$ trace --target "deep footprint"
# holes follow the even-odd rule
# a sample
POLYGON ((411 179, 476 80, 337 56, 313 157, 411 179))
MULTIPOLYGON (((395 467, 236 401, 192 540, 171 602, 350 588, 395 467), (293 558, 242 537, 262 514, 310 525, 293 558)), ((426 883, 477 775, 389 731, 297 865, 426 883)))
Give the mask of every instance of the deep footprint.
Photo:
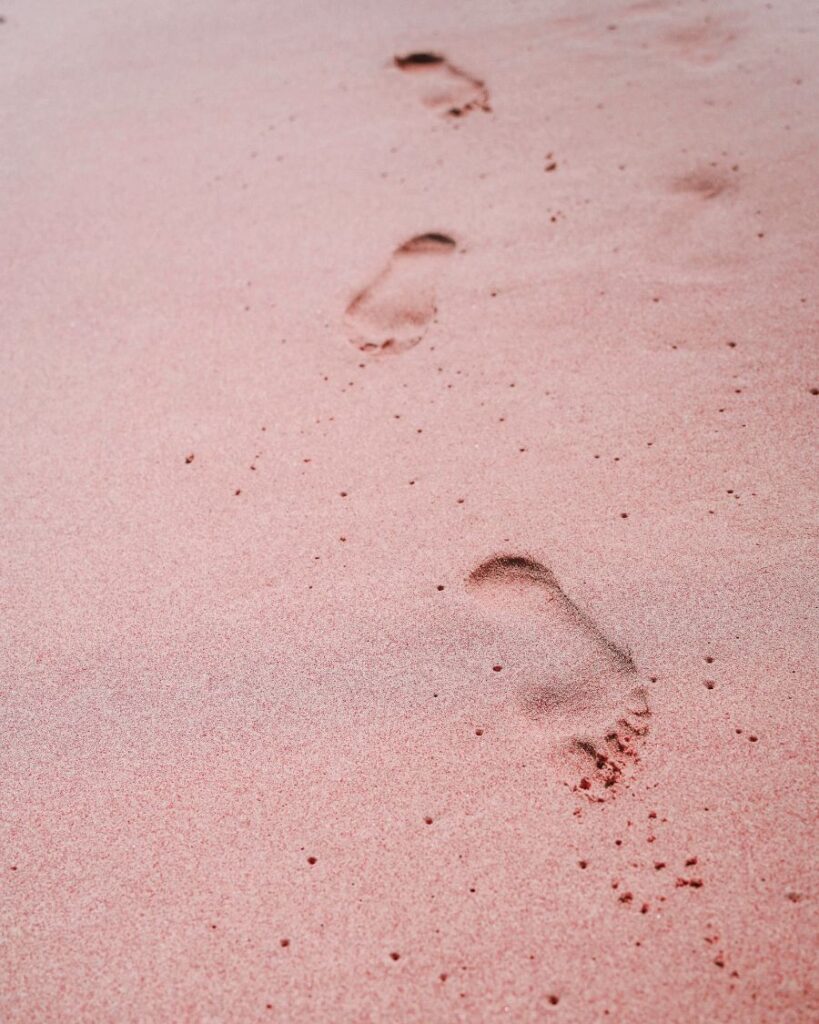
POLYGON ((474 110, 490 111, 489 94, 484 83, 451 63, 442 55, 431 52, 414 52, 403 56, 396 56, 394 60, 396 67, 404 73, 413 76, 417 83, 421 100, 424 105, 442 115, 451 118, 459 118, 474 110))
POLYGON ((572 788, 592 801, 606 800, 627 784, 640 760, 639 743, 648 731, 649 709, 648 696, 629 653, 605 635, 592 619, 567 595, 550 569, 538 562, 520 555, 499 555, 480 564, 468 577, 467 588, 493 617, 508 623, 510 637, 513 641, 521 622, 538 628, 538 661, 526 654, 523 665, 516 665, 514 650, 510 651, 510 666, 521 681, 515 687, 514 705, 519 713, 546 725, 556 742, 562 765, 570 765, 572 788))
POLYGON ((400 353, 417 345, 423 338, 436 311, 436 288, 441 270, 441 260, 455 249, 455 240, 446 234, 432 232, 414 237, 396 249, 385 269, 362 291, 352 300, 346 311, 346 324, 350 342, 363 353, 400 353))

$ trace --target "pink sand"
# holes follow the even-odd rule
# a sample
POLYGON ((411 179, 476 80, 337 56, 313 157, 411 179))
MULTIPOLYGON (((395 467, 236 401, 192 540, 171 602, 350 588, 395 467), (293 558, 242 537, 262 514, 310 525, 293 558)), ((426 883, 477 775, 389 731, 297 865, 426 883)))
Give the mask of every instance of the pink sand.
POLYGON ((819 17, 810 3, 403 2, 6 0, 0 10, 2 160, 2 771, 0 852, 0 1018, 4 1022, 713 1022, 800 1024, 819 1019, 816 979, 816 513, 819 17), (344 311, 408 240, 433 231, 457 241, 433 275, 396 288, 396 311, 424 335, 419 344, 385 356, 355 349, 344 311), (621 679, 647 690, 647 710, 621 752, 613 786, 579 745, 616 705, 604 670, 616 647, 621 679), (486 88, 491 108, 446 114, 447 98, 392 61, 417 49, 440 54, 486 88), (524 578, 468 577, 498 554, 543 566, 524 578))

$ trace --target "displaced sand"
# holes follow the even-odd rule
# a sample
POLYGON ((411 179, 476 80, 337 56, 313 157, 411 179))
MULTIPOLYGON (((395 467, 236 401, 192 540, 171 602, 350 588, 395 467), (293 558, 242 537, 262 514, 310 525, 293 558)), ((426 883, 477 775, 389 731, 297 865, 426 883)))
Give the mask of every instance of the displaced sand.
POLYGON ((809 3, 416 2, 4 0, 0 38, 4 149, 2 168, 2 820, 0 835, 0 1017, 4 1022, 328 1021, 805 1022, 817 1019, 816 964, 816 497, 819 19, 809 3))

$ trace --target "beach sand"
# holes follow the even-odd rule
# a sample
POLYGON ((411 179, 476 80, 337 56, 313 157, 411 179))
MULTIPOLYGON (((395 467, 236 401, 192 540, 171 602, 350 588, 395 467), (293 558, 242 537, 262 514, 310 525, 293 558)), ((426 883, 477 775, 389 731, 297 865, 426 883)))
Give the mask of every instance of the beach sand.
POLYGON ((0 657, 0 1020, 11 1022, 693 1022, 803 1024, 819 1018, 816 978, 817 286, 819 275, 819 16, 808 2, 422 2, 5 0, 0 10, 2 426, 2 653, 0 657))

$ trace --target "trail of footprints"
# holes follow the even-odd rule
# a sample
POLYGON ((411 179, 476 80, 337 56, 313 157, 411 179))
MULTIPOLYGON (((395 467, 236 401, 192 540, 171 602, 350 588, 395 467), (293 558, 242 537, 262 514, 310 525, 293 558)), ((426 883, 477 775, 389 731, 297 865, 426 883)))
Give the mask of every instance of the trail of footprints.
MULTIPOLYGON (((583 804, 608 802, 630 785, 640 768, 642 748, 652 719, 649 691, 629 652, 611 638, 567 592, 549 567, 524 554, 502 553, 490 557, 470 571, 465 585, 478 613, 502 620, 527 621, 538 635, 538 658, 519 673, 508 702, 517 714, 542 726, 549 745, 543 752, 577 798, 574 815, 581 815, 583 804)), ((436 292, 446 265, 458 246, 454 235, 433 230, 413 236, 398 246, 376 276, 350 300, 345 312, 346 337, 356 350, 373 356, 402 354, 420 344, 438 312, 436 292)), ((434 51, 417 51, 393 57, 393 67, 410 81, 422 105, 445 120, 460 119, 476 111, 491 112, 489 92, 484 82, 434 51)), ((666 183, 667 191, 694 203, 721 201, 737 192, 737 164, 728 169, 714 162, 693 167, 666 183)), ((736 36, 724 24, 705 18, 702 23, 667 32, 663 42, 676 56, 703 63, 714 60, 736 36)), ((638 906, 642 914, 668 898, 662 890, 640 899, 617 878, 610 885, 621 907, 638 906)), ((703 886, 702 878, 688 874, 677 876, 673 887, 695 892, 703 886)), ((666 861, 656 859, 651 866, 652 876, 666 868, 666 861)), ((634 3, 631 10, 653 9, 654 3, 634 3)), ((725 955, 719 950, 713 963, 724 968, 725 955)), ((697 864, 696 856, 685 859, 685 871, 697 864)), ((708 933, 705 941, 714 946, 720 936, 708 933)), ((399 952, 390 952, 391 961, 400 961, 399 952)), ((556 1006, 560 997, 551 995, 548 1003, 556 1006)), ((552 160, 545 169, 552 172, 558 165, 552 160)), ((589 863, 585 858, 578 865, 585 870, 589 863)), ((654 829, 645 842, 655 842, 654 829)))
MULTIPOLYGON (((344 323, 349 343, 361 352, 372 355, 399 354, 417 346, 423 339, 437 312, 436 289, 442 278, 443 259, 457 249, 456 239, 449 234, 433 230, 410 238, 397 247, 379 273, 351 299, 345 311, 344 323)), ((394 67, 414 81, 421 102, 432 111, 449 119, 462 117, 476 110, 490 112, 489 91, 483 81, 458 67, 442 54, 431 51, 416 51, 393 57, 394 67)), ((667 183, 667 192, 709 202, 719 197, 728 198, 738 190, 736 163, 728 169, 713 161, 671 178, 667 183)), ((693 34, 689 44, 695 46, 710 38, 707 18, 705 27, 693 34)), ((551 160, 546 169, 554 170, 558 164, 551 160)))
MULTIPOLYGON (((398 354, 414 347, 423 339, 436 311, 436 283, 441 279, 442 259, 456 249, 456 240, 449 235, 435 230, 412 237, 399 246, 380 273, 352 299, 345 312, 345 324, 349 341, 359 351, 371 354, 398 354)), ((413 80, 422 104, 445 118, 460 118, 475 110, 490 111, 488 90, 482 81, 457 67, 441 54, 425 51, 396 56, 393 66, 413 80)))
MULTIPOLYGON (((530 618, 543 635, 543 664, 533 667, 528 680, 513 696, 518 713, 542 723, 557 741, 556 757, 562 770, 569 766, 571 789, 593 803, 611 798, 630 779, 640 761, 640 746, 651 716, 647 692, 628 653, 606 636, 591 618, 569 597, 548 567, 526 556, 506 554, 491 557, 471 571, 466 586, 485 614, 530 618)), ((373 355, 400 354, 420 344, 436 314, 436 290, 447 260, 457 248, 455 237, 435 230, 412 237, 397 247, 383 269, 350 301, 344 317, 348 340, 358 351, 373 355)), ((423 105, 446 118, 459 118, 475 110, 490 111, 489 94, 484 83, 435 52, 415 52, 393 58, 396 69, 413 79, 423 105)), ((713 194, 697 178, 676 180, 673 188, 713 194)))
MULTIPOLYGON (((612 798, 632 780, 640 764, 641 748, 651 720, 649 693, 629 653, 610 638, 564 590, 550 568, 523 554, 500 554, 485 560, 468 575, 467 588, 484 614, 516 617, 537 625, 543 638, 543 664, 527 667, 528 681, 516 687, 512 701, 520 715, 540 723, 556 743, 555 755, 560 770, 570 769, 569 785, 578 796, 594 803, 612 798)), ((400 244, 374 279, 351 299, 344 316, 348 341, 359 351, 373 356, 402 354, 418 345, 424 338, 437 313, 436 291, 457 243, 452 235, 436 230, 417 235, 400 244)), ((459 119, 475 111, 491 111, 489 92, 484 82, 435 51, 417 51, 393 57, 394 68, 411 81, 421 104, 445 119, 459 119)), ((667 191, 710 203, 737 190, 736 164, 729 169, 712 162, 668 180, 667 191)), ((665 42, 695 50, 711 40, 713 26, 706 23, 697 30, 665 42)))

